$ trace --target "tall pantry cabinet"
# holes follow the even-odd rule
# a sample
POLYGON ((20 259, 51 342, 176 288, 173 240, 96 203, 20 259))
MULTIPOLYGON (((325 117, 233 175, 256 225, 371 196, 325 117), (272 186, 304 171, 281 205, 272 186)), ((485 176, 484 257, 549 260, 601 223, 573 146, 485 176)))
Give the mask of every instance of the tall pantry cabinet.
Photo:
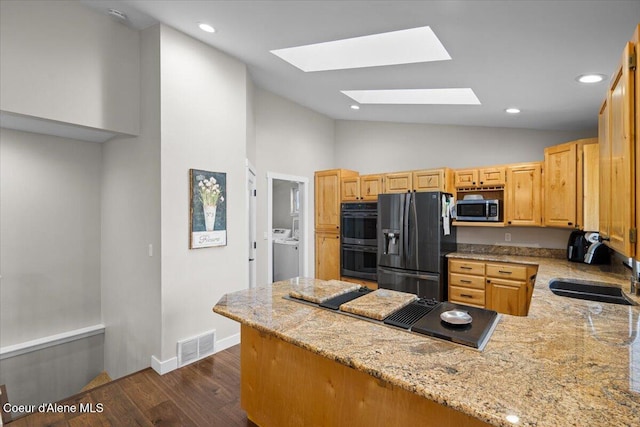
POLYGON ((600 224, 599 229, 601 236, 610 247, 626 257, 637 257, 636 204, 637 179, 635 174, 640 170, 636 165, 639 145, 637 132, 639 103, 637 86, 638 82, 637 58, 639 26, 637 27, 632 41, 625 45, 619 62, 612 76, 606 98, 601 108, 599 116, 600 158, 600 224))
POLYGON ((340 212, 342 195, 341 194, 341 182, 343 178, 358 177, 358 172, 342 169, 333 169, 331 170, 319 171, 315 173, 315 261, 315 277, 323 280, 340 279, 340 212))

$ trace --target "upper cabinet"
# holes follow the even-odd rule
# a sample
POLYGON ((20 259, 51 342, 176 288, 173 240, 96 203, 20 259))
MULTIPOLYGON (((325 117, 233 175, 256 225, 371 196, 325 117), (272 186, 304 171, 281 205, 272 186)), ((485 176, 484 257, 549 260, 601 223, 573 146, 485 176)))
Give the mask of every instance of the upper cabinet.
POLYGON ((377 201, 378 194, 382 193, 382 175, 374 174, 376 175, 350 176, 342 179, 341 197, 343 202, 364 201, 377 201))
POLYGON ((412 191, 419 192, 439 191, 452 193, 454 189, 453 184, 453 171, 448 168, 440 168, 436 169, 432 169, 384 174, 384 193, 403 193, 412 191))
POLYGON ((453 180, 454 174, 452 170, 448 168, 442 168, 436 169, 414 171, 412 176, 413 190, 419 192, 440 191, 452 193, 454 189, 453 184, 453 180))
POLYGON ((499 187, 505 185, 506 177, 506 171, 505 167, 499 166, 498 167, 467 169, 461 169, 455 170, 454 184, 456 188, 469 188, 492 187, 499 187))
MULTIPOLYGON (((569 142, 555 146, 545 148, 544 153, 545 157, 544 166, 544 225, 553 227, 574 228, 582 229, 584 226, 585 214, 583 194, 592 194, 594 190, 584 188, 584 146, 598 143, 597 137, 569 142)), ((595 212, 592 208, 586 213, 595 212)), ((593 219, 586 220, 592 224, 593 219)))
POLYGON ((315 173, 315 225, 316 231, 331 231, 338 232, 340 225, 341 182, 342 178, 357 177, 358 173, 353 171, 341 169, 334 169, 332 170, 320 171, 315 173))
POLYGON ((412 182, 412 172, 402 172, 398 173, 389 173, 384 175, 384 193, 403 193, 411 191, 413 189, 412 182))
POLYGON ((545 197, 545 225, 550 226, 575 228, 576 224, 577 212, 576 204, 577 185, 576 181, 577 169, 577 147, 575 143, 567 143, 556 146, 548 147, 544 149, 545 167, 545 183, 544 187, 545 197))
POLYGON ((635 208, 636 191, 634 177, 636 172, 634 157, 637 142, 634 138, 636 114, 635 109, 640 108, 635 95, 636 45, 631 42, 626 44, 622 55, 613 75, 605 103, 600 111, 599 124, 599 133, 604 138, 600 152, 600 164, 601 176, 600 185, 602 196, 600 203, 600 233, 611 248, 628 257, 634 256, 636 239, 635 208))
POLYGON ((507 179, 507 184, 505 188, 505 218, 507 225, 516 226, 542 226, 542 166, 541 162, 527 163, 510 165, 506 167, 507 179))

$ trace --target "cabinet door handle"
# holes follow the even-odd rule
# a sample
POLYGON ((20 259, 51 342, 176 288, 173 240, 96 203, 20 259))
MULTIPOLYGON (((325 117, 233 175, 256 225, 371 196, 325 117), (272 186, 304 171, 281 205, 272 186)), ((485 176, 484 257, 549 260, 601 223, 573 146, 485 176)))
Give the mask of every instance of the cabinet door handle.
POLYGON ((339 237, 341 236, 336 236, 337 239, 341 238, 339 237))
POLYGON ((459 281, 462 283, 466 283, 468 284, 473 283, 469 280, 466 280, 462 279, 459 281))
POLYGON ((574 224, 572 222, 568 222, 569 227, 570 226, 574 224))
POLYGON ((462 266, 460 266, 461 269, 470 270, 472 270, 472 267, 462 266))
POLYGON ((499 270, 499 273, 506 274, 512 274, 512 272, 511 271, 507 271, 499 270))
POLYGON ((480 181, 480 185, 483 185, 483 181, 480 181))
POLYGON ((469 294, 460 294, 461 297, 469 298, 473 298, 473 296, 469 294))

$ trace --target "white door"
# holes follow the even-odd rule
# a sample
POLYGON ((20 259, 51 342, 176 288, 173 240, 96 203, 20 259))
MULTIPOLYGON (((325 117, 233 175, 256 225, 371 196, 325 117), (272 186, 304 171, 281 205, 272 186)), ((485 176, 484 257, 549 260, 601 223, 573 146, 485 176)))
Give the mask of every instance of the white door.
POLYGON ((248 264, 249 288, 254 288, 256 285, 256 255, 257 251, 256 230, 256 175, 252 166, 249 163, 247 168, 248 198, 248 226, 249 234, 248 232, 249 255, 248 264))

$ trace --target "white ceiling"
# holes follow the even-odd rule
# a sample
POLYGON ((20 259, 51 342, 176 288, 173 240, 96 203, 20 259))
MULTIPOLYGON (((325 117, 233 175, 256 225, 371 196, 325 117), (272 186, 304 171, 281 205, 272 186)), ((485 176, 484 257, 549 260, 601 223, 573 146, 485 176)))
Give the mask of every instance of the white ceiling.
POLYGON ((564 1, 259 1, 83 0, 86 5, 104 12, 111 6, 129 15, 131 27, 142 29, 159 21, 194 37, 245 62, 256 85, 335 119, 384 121, 561 130, 596 130, 598 111, 606 92, 607 82, 589 86, 577 83, 575 77, 584 73, 601 73, 610 77, 624 47, 640 20, 640 0, 564 1), (451 56, 453 60, 427 63, 305 73, 271 54, 271 50, 416 27, 430 26, 451 56), (348 107, 354 103, 340 90, 449 88, 470 87, 476 93, 482 105, 364 105, 357 112, 348 107), (216 34, 205 33, 197 27, 197 22, 207 22, 216 28, 216 34), (503 109, 514 106, 523 110, 520 115, 507 115, 503 109))

